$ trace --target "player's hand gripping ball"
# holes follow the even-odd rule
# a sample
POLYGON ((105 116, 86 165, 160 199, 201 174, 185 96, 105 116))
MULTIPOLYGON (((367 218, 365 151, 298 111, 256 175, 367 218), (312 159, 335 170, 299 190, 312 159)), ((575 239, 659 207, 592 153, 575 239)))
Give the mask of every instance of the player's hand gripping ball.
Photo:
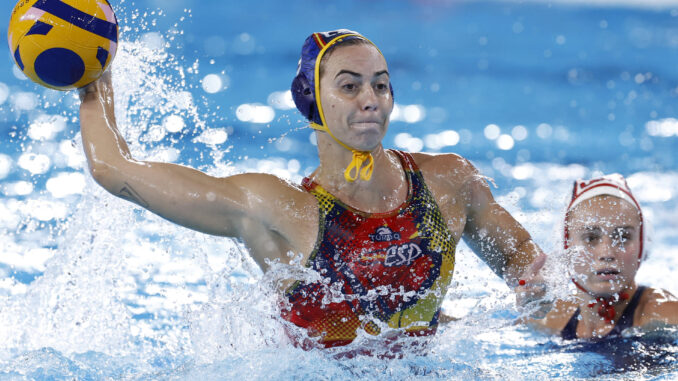
POLYGON ((13 9, 9 24, 8 39, 11 52, 17 65, 26 76, 38 84, 57 90, 68 90, 83 87, 97 79, 111 63, 115 55, 118 41, 118 23, 111 7, 107 0, 20 0, 13 9))

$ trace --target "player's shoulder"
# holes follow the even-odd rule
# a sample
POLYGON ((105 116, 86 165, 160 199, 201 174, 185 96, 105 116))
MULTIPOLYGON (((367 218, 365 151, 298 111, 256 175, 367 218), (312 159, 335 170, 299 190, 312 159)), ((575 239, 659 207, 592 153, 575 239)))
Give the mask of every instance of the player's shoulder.
POLYGON ((301 183, 282 178, 273 174, 263 173, 251 173, 245 173, 237 174, 223 178, 224 183, 234 184, 239 187, 242 191, 247 192, 253 197, 261 197, 268 200, 307 197, 312 197, 304 188, 301 183))
POLYGON ((643 294, 640 302, 644 314, 652 314, 654 313, 662 315, 667 314, 672 314, 678 316, 678 299, 672 294, 666 290, 653 288, 647 288, 643 294))
POLYGON ((456 178, 464 178, 470 176, 477 175, 478 172, 474 165, 467 159, 455 153, 443 153, 439 154, 429 153, 412 153, 412 157, 417 165, 423 172, 440 176, 449 176, 451 175, 456 178))

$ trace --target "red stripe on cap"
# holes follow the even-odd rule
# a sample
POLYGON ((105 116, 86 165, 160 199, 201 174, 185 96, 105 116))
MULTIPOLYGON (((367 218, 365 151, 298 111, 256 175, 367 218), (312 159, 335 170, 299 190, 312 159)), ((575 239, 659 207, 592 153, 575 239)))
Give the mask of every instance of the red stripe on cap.
POLYGON ((583 190, 579 193, 573 190, 573 196, 571 201, 568 206, 568 211, 574 202, 580 197, 584 194, 593 189, 606 186, 607 187, 611 187, 619 190, 628 196, 634 203, 637 209, 640 211, 640 205, 630 191, 618 185, 611 182, 605 182, 601 183, 597 183, 596 185, 590 186, 582 185, 583 190))
POLYGON ((314 39, 319 47, 322 49, 325 45, 325 43, 320 34, 321 33, 314 33, 313 35, 314 39))

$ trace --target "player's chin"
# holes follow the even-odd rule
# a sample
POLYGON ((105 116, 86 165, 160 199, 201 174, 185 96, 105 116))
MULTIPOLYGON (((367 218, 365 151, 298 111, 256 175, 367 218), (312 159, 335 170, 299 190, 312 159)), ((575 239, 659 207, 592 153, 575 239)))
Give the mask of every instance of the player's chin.
POLYGON ((367 144, 368 142, 376 140, 381 140, 385 134, 385 128, 378 126, 368 126, 370 127, 356 126, 358 127, 353 127, 351 131, 356 141, 367 144))
POLYGON ((385 128, 368 128, 370 129, 354 130, 354 139, 353 147, 359 150, 364 151, 370 151, 379 145, 386 133, 385 128))
POLYGON ((605 297, 603 298, 611 297, 626 289, 627 285, 623 282, 619 281, 597 281, 590 285, 589 289, 591 293, 598 297, 605 297))

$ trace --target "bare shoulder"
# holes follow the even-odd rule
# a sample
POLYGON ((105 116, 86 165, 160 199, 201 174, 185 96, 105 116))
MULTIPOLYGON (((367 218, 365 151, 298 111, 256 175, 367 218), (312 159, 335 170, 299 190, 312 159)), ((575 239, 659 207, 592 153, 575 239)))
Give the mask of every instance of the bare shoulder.
POLYGON ((468 218, 471 205, 489 205, 492 197, 487 183, 470 161, 456 154, 439 154, 413 153, 413 158, 420 170, 427 186, 433 195, 444 217, 447 221, 448 227, 456 240, 460 239, 468 225, 468 218))
POLYGON ((438 196, 440 202, 442 195, 457 197, 465 201, 461 204, 468 205, 472 205, 475 210, 481 210, 483 206, 490 205, 493 199, 490 187, 486 177, 482 175, 474 165, 468 160, 456 154, 430 154, 418 153, 413 156, 423 175, 427 184, 433 191, 438 196))
POLYGON ((553 304, 552 308, 543 319, 528 319, 521 322, 524 323, 539 331, 549 334, 557 334, 564 329, 568 322, 577 310, 577 305, 573 302, 561 300, 558 300, 553 304))
POLYGON ((472 163, 468 160, 459 155, 451 153, 441 154, 419 153, 413 153, 412 155, 416 163, 428 181, 452 183, 460 185, 466 183, 469 179, 474 178, 480 174, 472 163))
POLYGON ((305 193, 301 185, 293 183, 274 175, 265 173, 243 173, 222 178, 223 182, 228 182, 243 188, 250 189, 258 193, 268 193, 289 192, 293 194, 300 193, 305 193))
POLYGON ((645 325, 654 322, 661 322, 674 325, 678 323, 678 299, 667 290, 650 288, 644 294, 640 302, 641 308, 639 308, 640 315, 637 320, 639 322, 635 325, 645 325))
POLYGON ((317 236, 318 226, 318 204, 314 196, 305 190, 302 186, 270 174, 254 173, 244 173, 221 179, 232 186, 224 186, 225 192, 234 185, 239 189, 239 196, 244 205, 239 208, 243 211, 238 219, 237 228, 239 234, 245 241, 252 255, 262 268, 266 268, 266 260, 277 259, 284 259, 287 252, 310 254, 317 236))
POLYGON ((268 213, 272 211, 280 211, 294 209, 304 209, 315 205, 315 199, 310 193, 306 192, 300 184, 296 184, 271 174, 259 173, 244 173, 222 178, 225 190, 234 185, 238 188, 243 195, 243 200, 248 208, 268 213))
POLYGON ((458 173, 463 175, 476 173, 477 171, 470 161, 457 154, 451 153, 438 154, 426 153, 411 153, 414 159, 420 169, 429 171, 430 173, 443 174, 458 173))

